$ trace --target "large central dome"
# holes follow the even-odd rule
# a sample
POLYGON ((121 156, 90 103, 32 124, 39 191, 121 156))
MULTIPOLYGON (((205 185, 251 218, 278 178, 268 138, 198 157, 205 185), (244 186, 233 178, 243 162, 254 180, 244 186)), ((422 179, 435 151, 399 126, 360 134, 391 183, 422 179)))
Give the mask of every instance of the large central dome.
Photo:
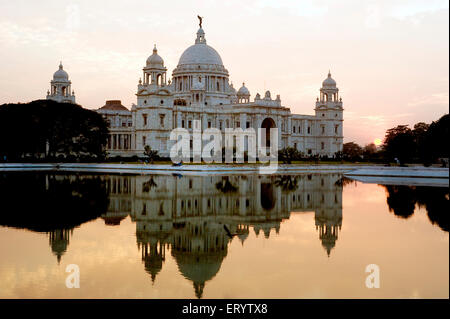
POLYGON ((201 64, 216 65, 223 66, 222 60, 220 56, 216 50, 210 46, 206 44, 206 40, 204 36, 204 32, 202 28, 200 28, 197 33, 197 38, 194 45, 190 46, 184 51, 179 60, 178 66, 185 65, 195 64, 197 65, 201 64))

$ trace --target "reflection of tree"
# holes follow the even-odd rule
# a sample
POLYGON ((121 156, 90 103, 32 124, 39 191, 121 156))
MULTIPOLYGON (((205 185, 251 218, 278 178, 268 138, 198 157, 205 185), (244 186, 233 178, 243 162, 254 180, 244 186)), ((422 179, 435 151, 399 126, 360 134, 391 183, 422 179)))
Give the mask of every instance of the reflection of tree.
POLYGON ((334 183, 336 184, 334 185, 343 187, 345 186, 354 183, 356 184, 356 181, 352 179, 348 178, 344 176, 343 176, 334 183))
POLYGON ((152 176, 148 181, 143 183, 143 192, 149 192, 153 187, 157 187, 158 186, 154 180, 154 179, 152 176))
POLYGON ((449 192, 448 188, 446 188, 416 187, 417 202, 419 206, 425 206, 429 219, 433 224, 437 224, 441 229, 448 232, 450 227, 449 226, 449 215, 448 213, 450 209, 449 192))
POLYGON ((414 197, 414 193, 411 187, 405 186, 396 186, 388 185, 390 186, 385 186, 388 192, 387 201, 389 206, 389 210, 394 212, 395 215, 403 218, 407 218, 411 216, 414 212, 415 204, 416 201, 414 197))
POLYGON ((298 186, 298 180, 299 176, 284 175, 277 177, 277 178, 274 183, 284 191, 289 192, 297 190, 298 186))
POLYGON ((449 188, 426 187, 394 186, 384 186, 388 193, 387 201, 390 211, 393 211, 395 215, 405 218, 407 218, 413 214, 416 204, 425 207, 429 219, 433 224, 437 224, 443 231, 449 231, 449 221, 448 212, 450 207, 449 200, 449 188))
POLYGON ((238 187, 233 185, 229 180, 229 178, 228 176, 224 176, 221 181, 219 181, 216 185, 216 189, 222 192, 223 193, 233 193, 237 191, 238 189, 238 187))
POLYGON ((0 176, 0 193, 2 197, 0 219, 0 225, 28 229, 41 232, 51 232, 55 230, 71 229, 90 220, 94 219, 107 212, 108 202, 108 196, 105 184, 100 177, 84 176, 72 176, 19 173, 13 174, 9 173, 0 176))

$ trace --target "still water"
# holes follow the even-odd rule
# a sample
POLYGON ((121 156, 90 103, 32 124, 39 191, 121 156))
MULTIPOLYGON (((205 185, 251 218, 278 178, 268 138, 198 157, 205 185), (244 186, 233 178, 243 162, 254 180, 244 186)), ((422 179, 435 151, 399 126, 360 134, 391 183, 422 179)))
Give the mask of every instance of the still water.
POLYGON ((177 176, 61 175, 29 173, 2 173, 0 179, 0 298, 449 298, 449 188, 375 185, 351 181, 336 173, 266 176, 253 175, 237 176, 177 176), (366 267, 374 263, 380 268, 380 288, 366 288, 366 267), (80 288, 66 288, 66 266, 77 264, 80 270, 80 288))

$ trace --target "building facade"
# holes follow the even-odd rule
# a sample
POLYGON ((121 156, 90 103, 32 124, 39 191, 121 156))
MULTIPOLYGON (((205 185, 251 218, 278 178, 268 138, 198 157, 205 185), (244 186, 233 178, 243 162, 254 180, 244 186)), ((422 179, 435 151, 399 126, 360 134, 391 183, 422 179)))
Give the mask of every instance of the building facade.
POLYGON ((273 98, 270 91, 266 91, 263 97, 258 92, 252 100, 250 92, 244 83, 237 91, 230 82, 228 73, 218 52, 207 44, 204 30, 200 27, 197 33, 195 42, 182 53, 177 66, 173 71, 171 79, 167 78, 167 69, 155 46, 152 53, 147 60, 137 87, 137 103, 132 105, 131 109, 114 110, 112 105, 107 104, 97 111, 108 118, 115 117, 114 123, 128 123, 131 117, 131 126, 111 125, 110 132, 110 140, 132 138, 125 148, 120 142, 108 143, 108 151, 110 155, 129 156, 133 155, 142 156, 146 144, 163 156, 169 156, 171 146, 173 142, 169 140, 170 132, 175 128, 193 129, 194 121, 199 119, 203 130, 207 128, 217 128, 224 134, 226 128, 252 128, 256 131, 260 128, 278 128, 278 148, 294 147, 306 156, 315 155, 333 157, 337 152, 342 151, 343 141, 343 104, 335 81, 329 73, 327 78, 323 81, 319 96, 315 104, 315 115, 306 115, 292 114, 289 107, 283 106, 279 94, 273 98))

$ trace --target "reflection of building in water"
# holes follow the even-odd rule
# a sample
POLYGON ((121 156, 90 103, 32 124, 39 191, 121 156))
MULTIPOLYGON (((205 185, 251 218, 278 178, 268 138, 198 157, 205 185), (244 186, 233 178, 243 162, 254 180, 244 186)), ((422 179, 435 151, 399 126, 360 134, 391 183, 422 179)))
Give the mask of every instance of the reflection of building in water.
POLYGON ((66 252, 68 245, 70 241, 70 237, 73 233, 73 229, 58 229, 47 233, 49 238, 49 243, 51 247, 53 253, 57 258, 58 264, 60 263, 62 255, 66 252))
POLYGON ((112 216, 129 213, 136 224, 136 235, 145 269, 151 276, 153 282, 162 268, 167 247, 171 249, 171 253, 178 265, 180 272, 193 283, 196 296, 201 298, 205 284, 217 274, 227 253, 228 244, 235 236, 243 245, 252 227, 257 236, 261 233, 268 239, 272 232, 279 233, 281 222, 290 217, 291 212, 315 212, 315 222, 319 232, 319 237, 329 256, 337 238, 338 230, 342 223, 342 186, 336 183, 342 175, 329 173, 325 175, 269 176, 252 175, 248 176, 190 176, 181 178, 173 176, 107 176, 107 185, 110 192, 110 204, 107 215, 112 216), (224 230, 224 224, 233 235, 231 239, 224 230))
POLYGON ((105 224, 113 226, 117 225, 131 213, 131 177, 129 176, 125 176, 121 178, 106 178, 106 188, 109 195, 109 202, 108 209, 106 213, 101 215, 101 217, 105 222, 105 224))

